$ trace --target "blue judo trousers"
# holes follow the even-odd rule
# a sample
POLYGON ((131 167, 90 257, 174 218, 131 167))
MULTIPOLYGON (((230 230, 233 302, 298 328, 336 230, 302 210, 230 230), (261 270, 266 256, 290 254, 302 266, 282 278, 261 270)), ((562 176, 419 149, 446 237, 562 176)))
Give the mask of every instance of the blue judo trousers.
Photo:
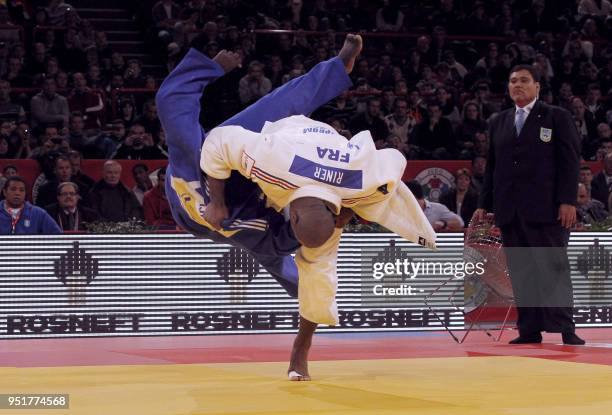
MULTIPOLYGON (((230 217, 222 223, 223 230, 227 231, 225 237, 202 224, 201 214, 205 205, 209 202, 206 181, 200 166, 200 153, 206 134, 199 122, 201 96, 205 87, 224 74, 222 67, 198 51, 191 49, 180 63, 163 82, 156 96, 159 117, 165 130, 169 154, 166 182, 166 193, 175 221, 183 228, 196 236, 208 238, 221 243, 229 244, 247 251, 280 283, 290 296, 297 297, 298 271, 291 254, 300 246, 283 214, 265 206, 265 198, 259 187, 237 172, 233 172, 226 185, 226 202, 230 217)), ((292 115, 307 115, 337 96, 352 85, 341 59, 337 57, 316 65, 306 74, 293 80, 274 90, 241 112, 224 122, 221 126, 237 125, 254 132, 260 132, 266 121, 273 122, 292 115)))

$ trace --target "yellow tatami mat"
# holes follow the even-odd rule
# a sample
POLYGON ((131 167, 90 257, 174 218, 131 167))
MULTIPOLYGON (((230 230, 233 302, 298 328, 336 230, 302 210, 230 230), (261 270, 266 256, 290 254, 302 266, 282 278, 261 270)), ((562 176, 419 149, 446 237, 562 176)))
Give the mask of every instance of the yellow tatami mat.
POLYGON ((70 410, 0 410, 0 413, 27 414, 117 415, 226 414, 292 414, 351 414, 419 414, 470 415, 474 414, 603 415, 612 413, 612 370, 610 366, 518 357, 449 358, 378 360, 316 361, 311 363, 312 382, 290 382, 285 380, 286 363, 238 363, 177 365, 93 366, 38 368, 0 368, 0 393, 70 393, 70 410))

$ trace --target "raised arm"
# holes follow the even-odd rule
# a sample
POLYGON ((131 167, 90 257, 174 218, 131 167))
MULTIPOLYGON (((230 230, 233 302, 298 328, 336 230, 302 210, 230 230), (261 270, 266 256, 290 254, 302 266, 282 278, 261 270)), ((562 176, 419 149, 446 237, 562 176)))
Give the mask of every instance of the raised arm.
POLYGON ((193 144, 195 139, 201 144, 204 137, 204 132, 199 122, 200 109, 200 98, 205 87, 212 82, 240 64, 240 59, 238 55, 232 52, 222 51, 212 60, 194 49, 190 49, 186 56, 168 76, 162 84, 156 96, 159 117, 166 133, 170 156, 180 160, 190 166, 199 165, 199 152, 194 152, 193 144))

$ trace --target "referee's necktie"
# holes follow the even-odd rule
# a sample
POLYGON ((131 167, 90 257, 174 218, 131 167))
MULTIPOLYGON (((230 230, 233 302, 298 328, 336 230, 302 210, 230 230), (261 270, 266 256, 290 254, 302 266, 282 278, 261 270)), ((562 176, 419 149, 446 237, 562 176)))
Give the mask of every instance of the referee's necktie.
POLYGON ((517 136, 521 134, 520 133, 524 125, 526 116, 526 112, 524 108, 519 108, 517 111, 516 116, 516 122, 515 124, 516 128, 517 136))

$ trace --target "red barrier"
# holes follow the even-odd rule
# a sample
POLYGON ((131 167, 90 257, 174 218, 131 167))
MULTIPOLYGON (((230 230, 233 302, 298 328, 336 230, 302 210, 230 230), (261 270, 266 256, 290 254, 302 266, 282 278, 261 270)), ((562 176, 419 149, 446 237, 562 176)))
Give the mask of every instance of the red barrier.
MULTIPOLYGON (((0 170, 9 165, 14 165, 17 169, 20 176, 24 178, 30 190, 32 185, 37 177, 41 173, 41 169, 36 161, 27 159, 24 160, 20 159, 2 159, 0 162, 0 170)), ((142 163, 146 164, 151 171, 167 165, 167 160, 116 160, 121 164, 123 169, 121 179, 124 184, 129 188, 133 187, 135 184, 131 171, 134 165, 142 163)), ((105 160, 83 160, 81 168, 83 172, 98 182, 102 177, 102 171, 105 160)))
MULTIPOLYGON (((415 179, 419 181, 424 188, 424 192, 426 197, 433 201, 437 201, 440 195, 445 191, 450 189, 454 183, 454 173, 461 168, 466 168, 471 170, 471 161, 455 160, 409 160, 403 176, 403 180, 407 181, 415 179)), ((585 162, 583 163, 591 167, 594 176, 602 170, 602 162, 585 162)))
MULTIPOLYGON (((426 187, 426 194, 436 200, 440 193, 453 185, 454 181, 454 174, 459 168, 471 168, 471 162, 462 160, 409 160, 402 179, 406 181, 416 179, 426 187)), ((30 187, 40 172, 39 164, 33 160, 24 160, 2 159, 0 163, 0 172, 6 165, 13 165, 17 167, 19 173, 26 181, 30 187)), ((135 185, 131 172, 132 167, 136 164, 145 163, 152 171, 167 164, 167 160, 151 160, 147 161, 135 160, 116 160, 124 167, 121 180, 130 188, 135 185)), ((105 160, 82 160, 82 170, 96 181, 102 179, 102 168, 105 160)), ((586 162, 585 164, 590 166, 594 175, 602 171, 602 162, 586 162)))

